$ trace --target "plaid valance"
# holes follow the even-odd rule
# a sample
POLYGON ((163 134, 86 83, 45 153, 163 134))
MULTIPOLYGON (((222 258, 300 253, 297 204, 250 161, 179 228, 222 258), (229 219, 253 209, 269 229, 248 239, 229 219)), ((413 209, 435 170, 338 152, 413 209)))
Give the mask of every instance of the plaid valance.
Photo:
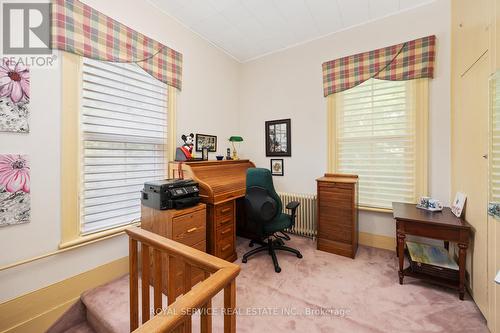
POLYGON ((371 78, 396 81, 433 77, 435 54, 435 35, 422 38, 380 49, 341 58, 323 63, 323 88, 325 97, 331 94, 349 89, 358 85, 371 78))
POLYGON ((52 0, 52 48, 62 50, 95 59, 113 62, 134 62, 154 77, 168 85, 181 89, 182 79, 182 54, 132 29, 101 13, 77 0, 52 0))

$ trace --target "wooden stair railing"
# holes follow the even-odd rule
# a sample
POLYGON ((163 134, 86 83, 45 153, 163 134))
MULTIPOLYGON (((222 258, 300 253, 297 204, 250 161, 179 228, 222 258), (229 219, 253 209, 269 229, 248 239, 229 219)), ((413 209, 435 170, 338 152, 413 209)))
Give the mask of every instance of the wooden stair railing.
POLYGON ((235 279, 241 270, 239 266, 195 249, 137 227, 133 227, 126 230, 129 237, 130 282, 130 331, 143 333, 150 332, 174 332, 191 333, 192 314, 198 309, 202 309, 200 317, 201 333, 212 333, 211 299, 224 288, 224 333, 236 333, 236 319, 235 315, 236 301, 236 290, 235 279), (168 256, 168 264, 167 291, 168 307, 163 309, 162 298, 162 284, 164 277, 162 277, 162 259, 164 255, 168 256), (175 279, 178 260, 183 264, 183 294, 175 299, 169 295, 176 295, 175 279), (205 279, 201 282, 192 287, 191 282, 191 271, 193 267, 199 268, 205 272, 205 279), (139 293, 138 289, 139 279, 139 257, 138 246, 139 242, 141 249, 141 305, 142 325, 139 327, 139 293), (155 315, 150 319, 150 282, 153 286, 153 302, 155 315))

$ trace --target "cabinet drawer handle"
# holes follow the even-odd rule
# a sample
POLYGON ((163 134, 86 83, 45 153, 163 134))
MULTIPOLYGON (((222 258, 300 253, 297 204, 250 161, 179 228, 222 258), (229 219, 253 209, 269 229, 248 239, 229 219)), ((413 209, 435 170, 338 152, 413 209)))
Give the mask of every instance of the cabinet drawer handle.
POLYGON ((197 230, 199 228, 196 227, 194 227, 192 228, 188 230, 187 229, 187 233, 191 233, 197 230))
POLYGON ((224 235, 232 231, 232 228, 228 228, 224 230, 221 232, 221 235, 224 235))
POLYGON ((227 217, 221 221, 221 224, 225 224, 230 222, 232 221, 232 217, 227 217))
POLYGON ((221 213, 225 213, 231 211, 231 208, 225 208, 221 210, 221 213))
POLYGON ((231 244, 228 244, 226 245, 221 249, 222 251, 223 252, 230 248, 231 246, 231 244))

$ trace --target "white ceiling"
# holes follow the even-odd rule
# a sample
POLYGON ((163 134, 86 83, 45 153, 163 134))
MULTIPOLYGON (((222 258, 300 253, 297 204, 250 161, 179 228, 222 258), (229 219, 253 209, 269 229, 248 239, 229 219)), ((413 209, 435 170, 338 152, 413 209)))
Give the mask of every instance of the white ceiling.
POLYGON ((156 6, 211 42, 224 50, 238 60, 242 62, 332 33, 419 6, 434 0, 150 0, 156 6))

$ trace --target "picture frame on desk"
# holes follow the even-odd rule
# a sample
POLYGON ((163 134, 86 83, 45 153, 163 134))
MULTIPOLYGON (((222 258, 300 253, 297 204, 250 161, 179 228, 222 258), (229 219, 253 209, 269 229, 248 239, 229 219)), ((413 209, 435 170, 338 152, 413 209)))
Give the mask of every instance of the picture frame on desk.
POLYGON ((462 213, 466 200, 466 194, 462 192, 457 192, 454 200, 451 207, 450 206, 451 210, 455 216, 460 217, 461 217, 462 213))
POLYGON ((217 136, 213 135, 201 134, 197 133, 196 135, 195 144, 195 150, 198 152, 202 152, 203 148, 208 148, 208 152, 217 152, 217 136))

